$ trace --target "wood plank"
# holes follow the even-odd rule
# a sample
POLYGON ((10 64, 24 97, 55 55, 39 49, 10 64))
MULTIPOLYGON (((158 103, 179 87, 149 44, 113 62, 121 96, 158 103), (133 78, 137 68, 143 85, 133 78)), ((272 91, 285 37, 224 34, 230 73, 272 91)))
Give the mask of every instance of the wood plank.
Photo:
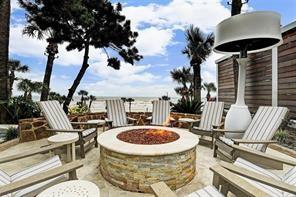
POLYGON ((83 165, 82 161, 75 161, 53 169, 40 173, 37 174, 20 180, 7 185, 3 186, 0 187, 0 196, 5 195, 36 184, 44 181, 49 180, 56 177, 64 174, 69 173, 83 166, 83 165))
POLYGON ((163 182, 160 182, 153 184, 150 186, 153 192, 156 197, 177 197, 177 195, 163 182))

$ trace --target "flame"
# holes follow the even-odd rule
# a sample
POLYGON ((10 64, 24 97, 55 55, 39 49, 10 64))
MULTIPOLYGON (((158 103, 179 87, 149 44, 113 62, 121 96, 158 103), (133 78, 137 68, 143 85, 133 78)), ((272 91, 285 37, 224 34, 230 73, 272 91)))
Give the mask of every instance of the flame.
POLYGON ((145 132, 146 136, 147 135, 162 136, 171 135, 171 133, 164 130, 158 129, 160 130, 150 130, 145 132))

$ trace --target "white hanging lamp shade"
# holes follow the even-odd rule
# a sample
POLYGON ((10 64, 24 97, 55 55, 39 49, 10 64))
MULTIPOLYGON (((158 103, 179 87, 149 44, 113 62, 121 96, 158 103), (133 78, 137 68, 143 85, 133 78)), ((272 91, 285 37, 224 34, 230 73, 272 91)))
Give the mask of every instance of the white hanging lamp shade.
POLYGON ((247 46, 248 53, 263 51, 274 47, 282 42, 282 37, 280 27, 280 15, 274 12, 266 11, 255 11, 257 12, 252 12, 236 15, 226 19, 219 23, 216 27, 214 49, 214 51, 218 53, 239 54, 243 47, 247 46))

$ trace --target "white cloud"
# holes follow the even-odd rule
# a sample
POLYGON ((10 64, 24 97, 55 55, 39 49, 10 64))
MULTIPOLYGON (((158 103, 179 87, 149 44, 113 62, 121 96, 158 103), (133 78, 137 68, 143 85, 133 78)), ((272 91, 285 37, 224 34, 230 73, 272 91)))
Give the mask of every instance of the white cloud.
POLYGON ((137 39, 136 46, 139 50, 140 55, 148 56, 165 55, 167 50, 167 46, 172 42, 174 34, 172 29, 161 29, 154 27, 150 27, 142 30, 138 30, 139 36, 137 39))
POLYGON ((229 10, 222 5, 220 0, 172 0, 171 2, 165 5, 161 5, 153 3, 149 4, 146 6, 128 6, 124 7, 123 12, 132 22, 133 28, 140 28, 144 24, 148 24, 153 25, 159 27, 163 27, 184 28, 191 24, 195 25, 206 31, 212 30, 215 25, 222 20, 230 15, 229 10))

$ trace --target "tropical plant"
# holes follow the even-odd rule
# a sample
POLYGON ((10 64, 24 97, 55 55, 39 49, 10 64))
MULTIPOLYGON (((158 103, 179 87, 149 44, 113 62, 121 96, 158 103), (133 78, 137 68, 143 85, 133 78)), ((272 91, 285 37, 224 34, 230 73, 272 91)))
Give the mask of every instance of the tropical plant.
POLYGON ((74 105, 76 106, 71 106, 69 110, 69 113, 72 114, 83 114, 88 112, 89 111, 87 106, 85 105, 74 105))
POLYGON ((8 61, 8 68, 9 72, 8 77, 8 89, 9 97, 11 97, 13 88, 14 81, 19 80, 19 78, 15 76, 16 72, 19 72, 24 73, 29 71, 29 67, 26 65, 22 65, 20 61, 12 59, 8 61))
POLYGON ((285 140, 288 136, 288 132, 287 131, 283 129, 280 129, 275 133, 274 138, 279 142, 284 142, 285 140))
POLYGON ((96 98, 94 95, 90 95, 89 98, 89 104, 88 108, 90 112, 91 106, 94 100, 95 102, 96 98))
POLYGON ((180 69, 173 69, 170 73, 173 80, 174 81, 181 85, 175 88, 175 92, 179 95, 182 96, 182 99, 188 99, 186 100, 192 99, 192 95, 193 91, 192 92, 193 84, 193 75, 190 67, 186 68, 187 67, 183 67, 180 69))
POLYGON ((127 98, 126 102, 130 103, 129 104, 129 112, 131 112, 131 105, 133 101, 134 103, 135 99, 131 98, 127 98))
POLYGON ((206 83, 203 83, 203 90, 204 88, 207 92, 206 98, 208 102, 209 101, 211 97, 211 94, 209 93, 214 92, 216 91, 216 87, 214 83, 212 82, 208 83, 204 82, 206 83))
POLYGON ((23 34, 28 36, 31 37, 39 39, 37 40, 42 40, 46 38, 47 43, 48 43, 44 53, 47 57, 47 61, 43 80, 43 88, 42 86, 40 101, 44 101, 48 100, 48 98, 50 90, 50 83, 51 77, 54 61, 58 56, 57 57, 58 51, 58 43, 62 41, 54 39, 54 36, 55 32, 52 28, 48 27, 44 27, 44 24, 38 22, 38 17, 35 16, 39 14, 36 9, 31 9, 27 6, 28 2, 27 0, 19 0, 20 6, 23 7, 26 11, 26 15, 27 23, 24 28, 23 30, 23 34))
POLYGON ((5 139, 5 141, 8 141, 14 139, 18 137, 18 129, 14 127, 9 127, 6 132, 5 139))
POLYGON ((196 114, 200 113, 201 108, 203 103, 198 100, 191 100, 181 99, 175 104, 171 104, 173 105, 171 109, 171 111, 181 113, 185 113, 196 114))
POLYGON ((10 123, 17 124, 20 119, 31 118, 40 116, 40 112, 39 108, 36 103, 31 100, 27 100, 29 99, 22 97, 24 96, 18 96, 16 97, 11 97, 9 101, 7 110, 10 117, 6 123, 10 123))
POLYGON ((24 96, 23 94, 24 99, 28 100, 32 100, 32 93, 40 93, 42 88, 42 84, 41 82, 33 81, 32 81, 28 79, 23 79, 18 83, 17 87, 19 91, 23 91, 24 92, 24 96))
POLYGON ((0 5, 0 123, 5 123, 7 116, 7 106, 9 98, 8 89, 8 67, 9 43, 10 21, 10 0, 4 0, 6 1, 1 0, 0 5))
POLYGON ((60 95, 59 93, 54 92, 50 92, 48 98, 48 100, 56 100, 61 104, 65 101, 66 97, 64 95, 60 95))
POLYGON ((88 67, 89 53, 90 47, 103 49, 107 56, 108 61, 107 65, 112 67, 115 69, 120 69, 120 61, 118 56, 110 57, 108 53, 108 49, 113 50, 127 62, 131 64, 143 58, 138 54, 138 50, 134 46, 138 32, 131 32, 130 21, 125 19, 125 16, 121 15, 122 7, 120 3, 116 4, 116 5, 107 0, 102 1, 92 0, 85 1, 77 0, 62 1, 58 0, 47 1, 43 0, 33 0, 29 1, 21 0, 22 5, 29 13, 39 27, 43 30, 50 28, 55 31, 53 39, 62 42, 64 41, 68 43, 66 50, 76 50, 80 51, 84 50, 84 56, 81 68, 72 85, 69 89, 67 97, 63 105, 63 107, 66 112, 76 90, 88 67))
POLYGON ((201 98, 201 76, 200 72, 201 68, 201 65, 211 53, 212 47, 214 43, 214 37, 213 33, 211 33, 207 35, 202 32, 198 27, 194 27, 192 24, 186 31, 186 35, 187 45, 183 51, 182 52, 187 55, 187 56, 190 60, 190 65, 193 69, 193 96, 195 100, 200 100, 201 98))
POLYGON ((125 97, 121 97, 121 100, 124 102, 128 101, 127 100, 127 98, 125 97))

